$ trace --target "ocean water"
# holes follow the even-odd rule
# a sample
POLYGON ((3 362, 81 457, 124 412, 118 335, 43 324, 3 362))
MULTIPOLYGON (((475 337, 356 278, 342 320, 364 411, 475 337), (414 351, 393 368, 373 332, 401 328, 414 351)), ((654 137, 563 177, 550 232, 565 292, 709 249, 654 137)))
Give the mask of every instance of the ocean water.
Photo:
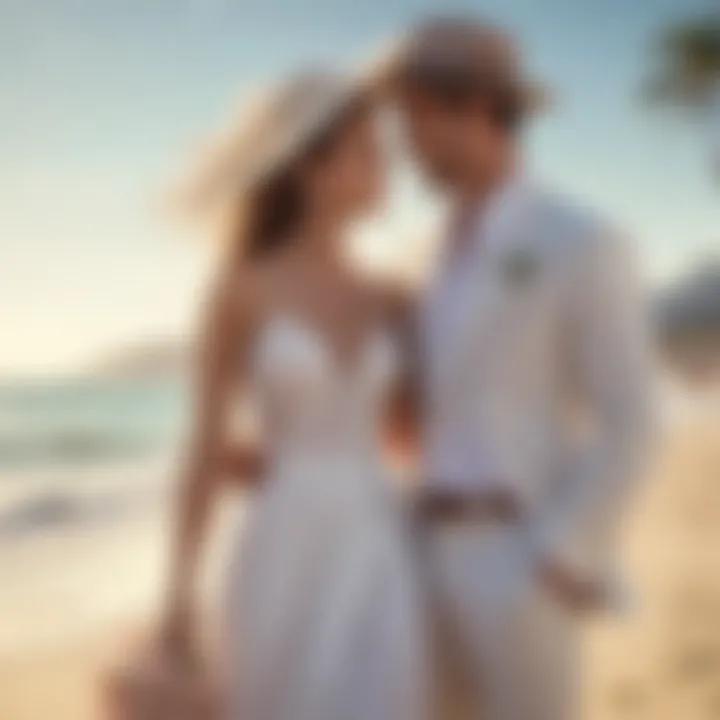
POLYGON ((0 542, 17 539, 39 532, 66 531, 83 525, 107 522, 150 506, 161 497, 174 477, 172 462, 181 450, 183 431, 187 421, 187 387, 176 379, 138 381, 130 380, 79 379, 71 381, 39 383, 13 383, 0 386, 0 542))
POLYGON ((12 582, 0 582, 0 616, 14 619, 0 628, 0 661, 14 659, 51 647, 63 647, 111 627, 119 629, 118 636, 141 620, 150 620, 163 592, 175 487, 182 461, 186 425, 190 417, 187 388, 177 380, 113 381, 93 379, 59 383, 3 385, 0 389, 0 578, 12 578, 12 582))
POLYGON ((38 468, 78 466, 101 462, 121 462, 150 456, 162 451, 177 438, 185 416, 187 392, 178 380, 112 381, 91 379, 66 382, 30 383, 17 383, 0 386, 0 479, 6 472, 38 468))

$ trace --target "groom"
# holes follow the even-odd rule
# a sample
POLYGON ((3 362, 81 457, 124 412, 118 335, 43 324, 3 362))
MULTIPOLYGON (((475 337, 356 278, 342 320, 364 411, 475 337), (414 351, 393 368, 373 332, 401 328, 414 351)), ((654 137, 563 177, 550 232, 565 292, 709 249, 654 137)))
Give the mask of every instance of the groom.
MULTIPOLYGON (((575 720, 578 716, 578 621, 590 612, 611 606, 617 596, 611 565, 613 535, 644 452, 649 422, 648 361, 640 290, 629 251, 620 237, 601 220, 523 177, 521 142, 524 129, 544 100, 543 93, 524 78, 515 46, 503 32, 462 18, 429 22, 412 33, 380 80, 401 112, 415 156, 425 175, 450 201, 453 220, 444 240, 444 252, 419 319, 424 481, 418 506, 428 582, 438 627, 437 664, 442 717, 481 720, 575 720)), ((258 476, 263 461, 240 449, 227 468, 245 477, 258 476)))
POLYGON ((578 618, 611 603, 615 595, 609 566, 613 533, 639 467, 648 431, 648 365, 640 290, 628 247, 604 221, 528 181, 523 175, 521 141, 527 124, 544 100, 543 93, 524 77, 515 47, 503 32, 464 19, 444 19, 425 24, 410 36, 383 79, 400 108, 417 162, 429 180, 449 198, 453 220, 444 240, 444 253, 421 318, 425 485, 420 504, 427 574, 442 640, 438 647, 439 674, 449 676, 441 683, 471 717, 486 720, 573 720, 578 717, 578 618))

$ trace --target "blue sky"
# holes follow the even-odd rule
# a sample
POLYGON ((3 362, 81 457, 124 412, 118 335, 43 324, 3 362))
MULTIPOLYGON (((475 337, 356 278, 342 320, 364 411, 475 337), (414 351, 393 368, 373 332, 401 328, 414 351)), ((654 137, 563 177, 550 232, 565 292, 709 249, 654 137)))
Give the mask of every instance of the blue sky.
POLYGON ((652 275, 671 276, 703 258, 720 245, 720 208, 703 153, 705 138, 698 129, 652 115, 637 100, 637 88, 648 63, 650 38, 663 23, 706 6, 705 0, 607 0, 601 4, 575 0, 486 0, 469 3, 444 3, 421 0, 85 0, 0 0, 0 325, 3 329, 0 373, 50 373, 66 371, 138 336, 179 333, 188 327, 207 263, 206 251, 160 217, 153 201, 182 162, 196 138, 223 123, 244 89, 311 60, 350 63, 428 11, 469 10, 498 20, 516 32, 527 53, 530 66, 554 86, 560 102, 555 112, 537 125, 528 142, 533 173, 610 213, 636 237, 652 275))

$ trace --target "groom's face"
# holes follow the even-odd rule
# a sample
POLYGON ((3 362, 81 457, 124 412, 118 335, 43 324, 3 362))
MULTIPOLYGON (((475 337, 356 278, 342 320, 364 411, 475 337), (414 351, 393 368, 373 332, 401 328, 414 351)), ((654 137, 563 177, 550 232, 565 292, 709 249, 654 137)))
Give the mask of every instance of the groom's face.
POLYGON ((444 190, 452 190, 462 186, 471 178, 475 178, 486 169, 490 169, 496 158, 499 146, 504 140, 496 125, 480 104, 472 103, 452 103, 421 91, 405 93, 402 105, 409 140, 414 156, 429 179, 444 190))

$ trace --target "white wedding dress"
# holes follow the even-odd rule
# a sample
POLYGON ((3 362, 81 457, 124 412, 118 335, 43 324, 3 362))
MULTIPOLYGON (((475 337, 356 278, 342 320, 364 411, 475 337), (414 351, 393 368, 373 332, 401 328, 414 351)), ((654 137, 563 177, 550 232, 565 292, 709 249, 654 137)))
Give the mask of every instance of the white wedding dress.
POLYGON ((231 572, 226 641, 228 645, 230 678, 228 720, 420 720, 426 710, 424 629, 407 524, 399 500, 384 471, 380 449, 381 419, 389 386, 396 372, 397 356, 391 337, 379 331, 368 336, 353 364, 341 362, 323 335, 295 317, 277 316, 266 324, 256 347, 254 378, 269 440, 269 476, 252 510, 231 572))

